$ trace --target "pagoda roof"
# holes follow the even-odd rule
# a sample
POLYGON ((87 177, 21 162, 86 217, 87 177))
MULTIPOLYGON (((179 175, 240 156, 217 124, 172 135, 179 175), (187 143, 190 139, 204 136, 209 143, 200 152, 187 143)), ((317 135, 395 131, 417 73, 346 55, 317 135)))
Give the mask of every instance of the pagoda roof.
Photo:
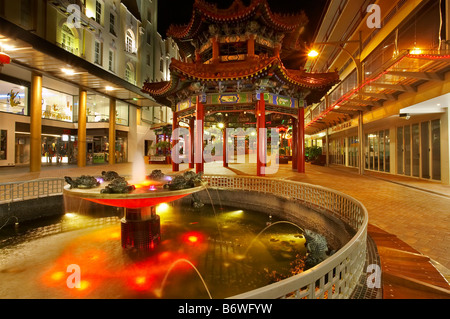
POLYGON ((225 9, 218 8, 216 4, 212 4, 202 0, 195 0, 193 7, 193 11, 190 22, 184 25, 171 25, 167 32, 167 36, 176 39, 191 39, 196 37, 202 29, 204 24, 209 25, 213 23, 234 23, 242 21, 246 21, 253 18, 259 18, 267 26, 277 31, 286 32, 292 32, 299 28, 304 26, 308 21, 307 17, 303 11, 296 14, 281 14, 272 12, 266 0, 252 0, 249 6, 245 6, 241 0, 235 0, 229 8, 225 9))
POLYGON ((195 63, 188 63, 173 59, 170 66, 171 80, 167 81, 150 83, 145 81, 142 91, 149 94, 155 98, 167 97, 175 94, 182 89, 188 87, 190 83, 199 82, 220 82, 262 78, 270 78, 281 84, 297 90, 317 90, 321 91, 339 82, 339 76, 337 72, 323 73, 309 73, 302 70, 286 69, 279 57, 272 57, 262 58, 254 57, 241 61, 204 64, 199 62, 195 63))

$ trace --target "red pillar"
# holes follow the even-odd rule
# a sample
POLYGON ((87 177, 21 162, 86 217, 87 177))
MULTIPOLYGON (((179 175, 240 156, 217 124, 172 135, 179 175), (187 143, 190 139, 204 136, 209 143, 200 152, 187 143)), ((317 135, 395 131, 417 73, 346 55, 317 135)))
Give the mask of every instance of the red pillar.
POLYGON ((204 172, 204 161, 203 157, 204 143, 203 139, 204 129, 204 105, 200 102, 200 98, 201 97, 197 96, 196 103, 196 116, 197 124, 195 138, 195 155, 196 169, 196 173, 204 172))
POLYGON ((305 172, 305 147, 304 126, 304 109, 303 107, 299 107, 298 111, 298 115, 297 142, 297 155, 298 153, 297 162, 298 162, 297 166, 297 170, 300 174, 305 172))
POLYGON ((298 141, 298 124, 297 119, 294 118, 293 120, 292 143, 292 168, 293 170, 297 170, 298 166, 298 141))
MULTIPOLYGON (((172 150, 175 150, 175 148, 179 141, 174 139, 178 137, 174 135, 175 130, 179 127, 177 112, 174 112, 173 115, 172 137, 172 150)), ((178 172, 179 170, 179 163, 175 163, 175 162, 172 157, 172 171, 174 172, 178 172)), ((179 159, 179 155, 178 156, 177 154, 176 159, 179 159)), ((178 150, 177 153, 179 153, 178 150)))
POLYGON ((227 145, 227 136, 226 131, 227 127, 227 123, 224 124, 223 133, 223 167, 228 167, 228 162, 227 145))
POLYGON ((195 118, 193 117, 189 119, 189 124, 190 138, 189 136, 190 141, 189 146, 190 150, 189 155, 189 168, 194 168, 195 166, 194 148, 195 138, 194 139, 195 118))
POLYGON ((265 165, 265 160, 267 149, 266 140, 267 142, 267 135, 266 131, 260 129, 265 129, 265 106, 264 95, 262 92, 260 95, 260 100, 256 104, 256 113, 257 117, 256 121, 257 125, 257 176, 266 176, 263 172, 263 168, 265 165))

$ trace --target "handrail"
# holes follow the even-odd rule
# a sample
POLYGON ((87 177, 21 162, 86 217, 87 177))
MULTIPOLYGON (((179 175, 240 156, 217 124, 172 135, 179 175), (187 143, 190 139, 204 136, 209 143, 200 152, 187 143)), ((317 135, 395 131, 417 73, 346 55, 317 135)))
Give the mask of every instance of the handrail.
POLYGON ((20 201, 40 198, 52 196, 62 195, 63 191, 63 188, 65 184, 65 180, 61 178, 51 178, 47 179, 39 179, 27 181, 0 183, 0 204, 10 203, 20 201))
POLYGON ((366 208, 357 200, 343 193, 320 186, 298 182, 257 177, 205 175, 204 179, 208 182, 208 186, 213 188, 252 191, 268 193, 291 200, 295 200, 307 205, 325 210, 350 225, 356 232, 355 236, 337 252, 318 265, 302 273, 272 284, 254 290, 230 297, 230 299, 255 299, 294 298, 323 299, 327 298, 336 299, 349 298, 360 279, 366 259, 366 244, 368 220, 368 214, 366 208))

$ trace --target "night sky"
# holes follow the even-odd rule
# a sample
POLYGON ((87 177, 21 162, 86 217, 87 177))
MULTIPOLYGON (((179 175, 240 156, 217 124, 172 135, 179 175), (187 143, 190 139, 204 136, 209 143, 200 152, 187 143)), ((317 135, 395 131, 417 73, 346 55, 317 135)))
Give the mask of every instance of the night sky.
MULTIPOLYGON (((267 0, 273 12, 282 13, 295 13, 304 10, 309 19, 305 36, 305 41, 311 41, 319 22, 329 0, 267 0)), ((194 0, 159 0, 158 5, 159 6, 158 13, 158 31, 164 39, 166 36, 166 32, 170 24, 186 24, 190 21, 194 0)), ((217 3, 219 8, 228 8, 233 2, 233 0, 208 0, 206 2, 217 3)), ((248 5, 251 0, 243 0, 244 4, 248 5)))

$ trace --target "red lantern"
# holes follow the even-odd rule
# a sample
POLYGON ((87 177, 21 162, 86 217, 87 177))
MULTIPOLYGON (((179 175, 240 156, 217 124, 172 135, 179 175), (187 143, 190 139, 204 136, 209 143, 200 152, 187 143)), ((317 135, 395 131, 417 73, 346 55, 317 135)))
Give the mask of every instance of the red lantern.
POLYGON ((0 65, 9 64, 11 63, 11 57, 7 54, 3 52, 0 52, 0 65))

